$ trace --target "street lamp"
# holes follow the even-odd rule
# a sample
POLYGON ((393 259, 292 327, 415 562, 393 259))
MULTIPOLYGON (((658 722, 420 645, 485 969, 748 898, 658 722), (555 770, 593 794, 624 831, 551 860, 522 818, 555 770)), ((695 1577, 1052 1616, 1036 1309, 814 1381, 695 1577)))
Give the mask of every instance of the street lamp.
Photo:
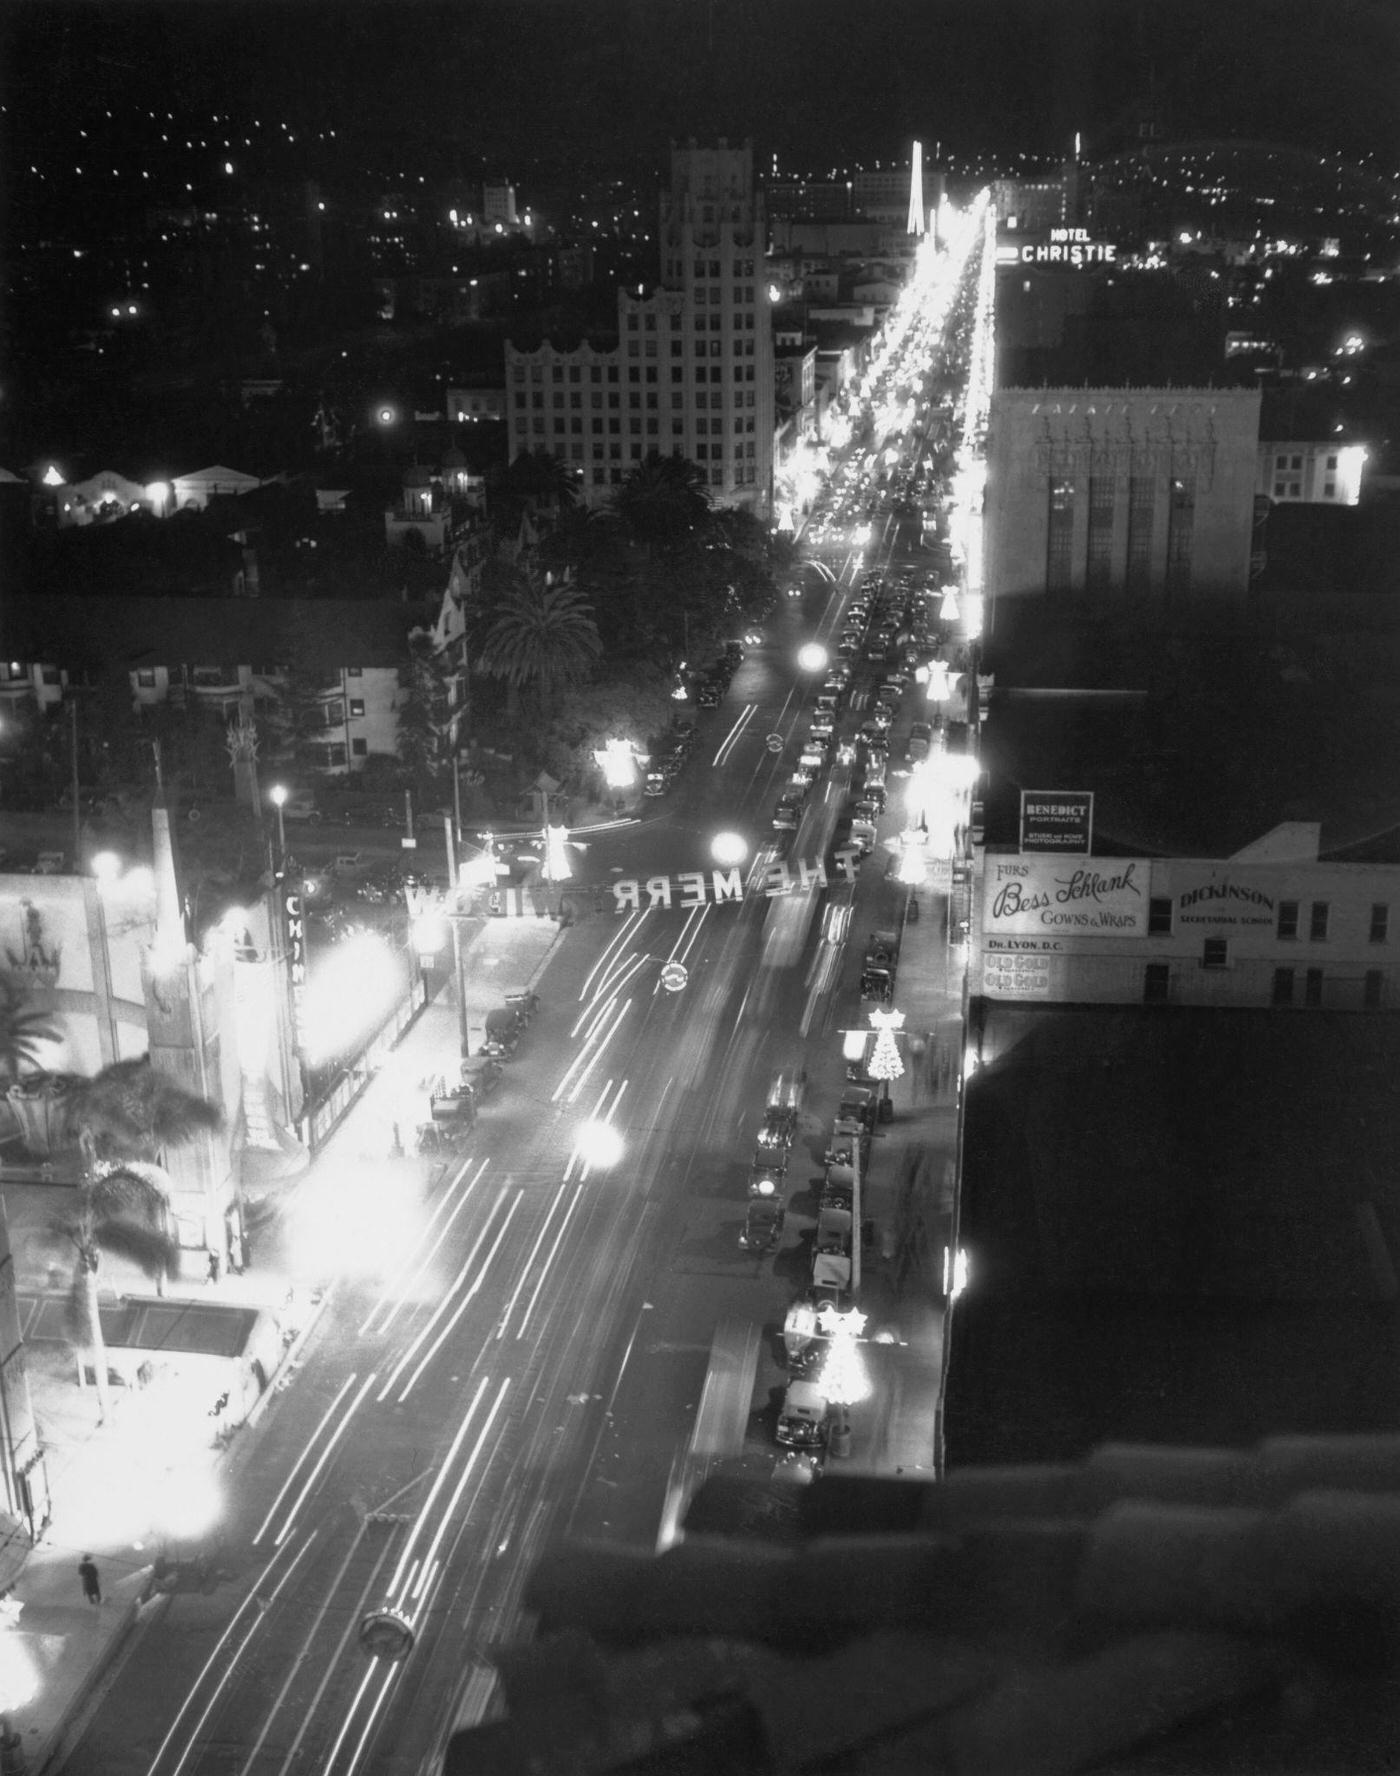
POLYGON ((737 867, 746 861, 749 850, 748 843, 740 834, 730 831, 724 831, 715 835, 710 844, 711 855, 715 863, 727 868, 737 867))
POLYGON ((270 787, 269 796, 276 809, 278 837, 278 861, 279 869, 284 864, 286 852, 284 816, 284 808, 290 794, 284 785, 279 784, 270 787))
POLYGON ((797 663, 800 669, 808 673, 814 674, 826 671, 829 661, 829 656, 826 649, 820 643, 810 642, 803 645, 797 656, 797 663))
POLYGON ((849 1408, 869 1397, 871 1386, 857 1343, 868 1317, 858 1309, 842 1310, 826 1305, 817 1314, 818 1329, 828 1338, 827 1354, 816 1384, 833 1412, 828 1441, 830 1455, 839 1458, 850 1455, 851 1439, 849 1408))
POLYGON ((625 792, 635 784, 637 777, 637 754, 632 743, 621 738, 612 738, 602 748, 594 749, 593 756, 603 773, 605 783, 612 797, 615 812, 620 812, 625 798, 625 792))

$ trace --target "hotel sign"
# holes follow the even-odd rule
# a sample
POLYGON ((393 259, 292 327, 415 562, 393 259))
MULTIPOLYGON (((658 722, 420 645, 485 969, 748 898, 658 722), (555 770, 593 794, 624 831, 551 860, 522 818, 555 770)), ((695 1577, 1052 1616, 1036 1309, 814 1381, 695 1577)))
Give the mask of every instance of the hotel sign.
POLYGON ((986 858, 982 932, 990 948, 993 938, 1040 940, 1056 937, 1139 937, 1146 933, 1149 907, 1148 865, 1142 860, 1096 858, 1079 864, 1032 855, 986 858))
MULTIPOLYGON (((829 877, 821 859, 813 861, 795 860, 791 863, 775 863, 747 884, 739 868, 698 871, 620 880, 610 885, 617 913, 645 910, 690 910, 709 904, 739 903, 746 898, 772 898, 827 887, 829 877)), ((842 847, 833 854, 840 882, 855 882, 860 854, 853 848, 842 847)))
POLYGON ((304 1002, 307 973, 306 964, 306 936, 303 898, 300 891, 287 891, 283 902, 287 928, 287 945, 294 1023, 300 1040, 302 1035, 305 1011, 304 1002))
POLYGON ((1089 855, 1091 848, 1093 813, 1093 792, 1058 792, 1023 790, 1021 794, 1019 851, 1023 852, 1089 855))
POLYGON ((1088 230, 1080 227, 1051 228, 1047 237, 1019 240, 1004 237, 997 249, 997 264, 1008 266, 1055 266, 1078 269, 1116 264, 1117 243, 1091 239, 1088 230))

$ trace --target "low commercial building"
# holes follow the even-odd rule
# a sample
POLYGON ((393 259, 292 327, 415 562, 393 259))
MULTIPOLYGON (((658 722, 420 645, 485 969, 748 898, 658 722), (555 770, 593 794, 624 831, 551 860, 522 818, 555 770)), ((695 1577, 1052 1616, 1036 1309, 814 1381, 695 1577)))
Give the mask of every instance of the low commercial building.
POLYGON ((1125 858, 1037 853, 989 853, 985 858, 971 990, 988 1000, 1073 1004, 1244 1006, 1370 1012, 1400 1007, 1400 865, 1320 861, 1317 824, 1288 823, 1228 858, 1125 858))

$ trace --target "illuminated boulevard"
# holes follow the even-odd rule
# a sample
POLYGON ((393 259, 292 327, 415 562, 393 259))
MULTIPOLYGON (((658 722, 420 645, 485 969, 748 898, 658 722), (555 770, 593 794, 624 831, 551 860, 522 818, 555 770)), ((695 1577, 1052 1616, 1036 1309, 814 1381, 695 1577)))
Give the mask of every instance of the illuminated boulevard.
MULTIPOLYGON (((483 1649, 522 1634, 521 1591, 544 1546, 569 1533, 654 1548, 674 1459, 689 1436, 715 1322, 731 1313, 773 1330, 806 1280, 808 1174, 818 1171, 842 1077, 841 1023, 865 1022, 855 983, 866 936, 903 910, 908 892, 885 869, 905 813, 894 781, 876 852, 863 866, 844 954, 818 953, 819 896, 585 918, 560 936, 537 983, 542 1006, 470 1139, 450 1163, 388 1156, 377 1084, 318 1159, 315 1176, 342 1183, 323 1253, 301 1251, 302 1280, 330 1282, 326 1307, 288 1388, 232 1446, 223 1468, 222 1562, 230 1575, 208 1594, 180 1593, 150 1611, 63 1767, 77 1776, 254 1776, 291 1769, 384 1776, 435 1769, 450 1727, 480 1719, 493 1682, 483 1649), (759 1258, 738 1249, 751 1141, 774 1073, 806 1067, 811 1075, 792 1158, 789 1230, 775 1255, 759 1258), (366 1614, 390 1606, 415 1641, 403 1662, 367 1657, 357 1638, 366 1614), (610 1123, 621 1149, 608 1167, 584 1158, 585 1125, 610 1123), (669 993, 658 978, 667 959, 683 961, 689 984, 669 993)), ((892 559, 930 565, 917 520, 882 512, 864 553, 834 535, 739 670, 722 708, 700 715, 701 742, 668 799, 644 804, 640 826, 594 837, 580 871, 590 882, 711 868, 710 839, 724 829, 745 833, 760 866, 817 682, 794 664, 803 641, 834 642, 853 580, 892 559)), ((818 780, 786 858, 822 858, 848 792, 848 771, 838 763, 818 780)), ((405 1039, 400 1074, 451 1070, 457 1055, 456 1012, 440 1000, 405 1039)), ((961 952, 945 943, 936 894, 927 892, 923 935, 948 952, 937 1011, 957 1045, 961 952)), ((912 713, 908 697, 893 732, 892 779, 912 713)), ((480 950, 510 949, 509 923, 494 921, 480 950)), ((500 993, 525 985, 498 963, 500 993)))

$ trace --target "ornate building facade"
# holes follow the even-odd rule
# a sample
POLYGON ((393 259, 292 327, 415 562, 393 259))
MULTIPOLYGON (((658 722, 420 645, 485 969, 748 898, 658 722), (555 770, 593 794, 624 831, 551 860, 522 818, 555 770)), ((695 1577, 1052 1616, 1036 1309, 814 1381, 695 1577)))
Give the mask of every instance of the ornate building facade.
POLYGON ((1249 581, 1260 400, 1256 389, 1167 388, 1007 388, 992 396, 988 451, 987 518, 987 588, 992 601, 1033 598, 1137 604, 1147 611, 1244 599, 1249 581))

